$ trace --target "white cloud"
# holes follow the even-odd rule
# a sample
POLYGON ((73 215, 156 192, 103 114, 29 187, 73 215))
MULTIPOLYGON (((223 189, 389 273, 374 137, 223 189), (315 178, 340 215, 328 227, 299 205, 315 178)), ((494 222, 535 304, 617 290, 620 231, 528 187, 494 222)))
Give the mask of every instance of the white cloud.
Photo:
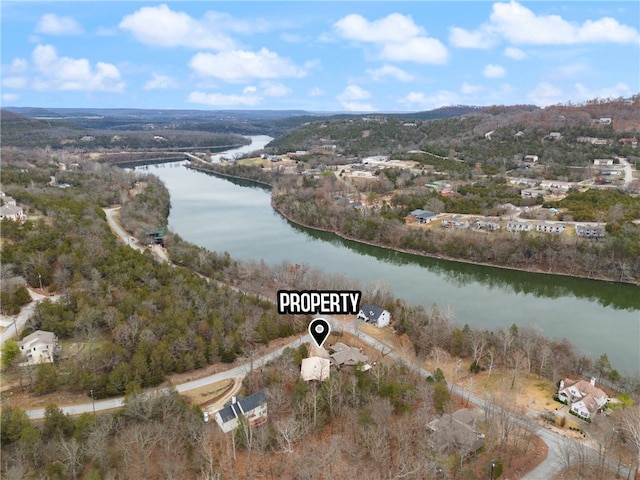
POLYGON ((20 58, 15 58, 12 62, 9 68, 9 72, 13 74, 19 74, 23 73, 27 70, 28 66, 28 62, 26 59, 20 58))
POLYGON ((440 41, 433 38, 420 37, 412 39, 405 43, 387 43, 382 50, 381 57, 383 59, 393 61, 410 61, 419 63, 442 64, 446 63, 448 56, 448 51, 440 41))
POLYGON ((140 42, 146 45, 166 47, 180 46, 194 48, 204 48, 218 50, 233 49, 236 43, 224 32, 229 29, 232 22, 223 22, 225 16, 208 13, 203 20, 194 19, 186 13, 172 10, 165 4, 151 7, 143 7, 132 14, 125 16, 118 26, 122 29, 128 31, 140 42))
POLYGON ((399 68, 388 64, 386 64, 380 68, 376 69, 370 69, 366 70, 367 74, 375 81, 383 81, 388 78, 392 78, 401 82, 408 82, 414 80, 414 76, 399 68))
POLYGON ((315 87, 310 90, 308 94, 311 97, 316 97, 321 96, 325 94, 324 90, 318 87, 315 87))
POLYGON ((344 38, 358 41, 385 44, 388 43, 402 43, 412 39, 423 34, 423 30, 414 23, 412 18, 398 13, 393 13, 384 18, 370 22, 359 14, 350 14, 336 22, 334 26, 340 35, 344 38))
POLYGON ((588 65, 581 63, 572 63, 559 66, 548 75, 548 77, 556 79, 569 79, 583 76, 588 73, 590 69, 588 65))
POLYGON ((427 95, 422 92, 411 92, 399 101, 401 103, 406 105, 411 109, 419 109, 428 110, 460 103, 460 97, 454 92, 443 90, 427 95))
POLYGON ((28 83, 28 79, 24 77, 5 77, 2 81, 3 87, 15 89, 21 89, 26 87, 28 83))
POLYGON ((266 82, 261 85, 261 89, 262 93, 266 96, 273 97, 282 97, 288 95, 292 91, 287 87, 280 83, 274 83, 266 82))
POLYGON ((454 27, 450 38, 457 46, 469 48, 485 48, 500 38, 517 45, 562 45, 592 43, 640 43, 640 35, 637 29, 620 23, 615 18, 605 17, 595 20, 587 20, 582 23, 568 21, 558 15, 539 15, 515 1, 509 2, 494 3, 488 23, 483 24, 474 31, 470 31, 454 27))
POLYGON ((177 83, 174 79, 168 76, 164 75, 158 74, 154 72, 151 79, 144 85, 143 89, 148 90, 167 89, 176 87, 177 83))
POLYGON ((575 91, 579 96, 575 101, 584 101, 597 98, 611 98, 628 97, 634 93, 625 83, 619 83, 611 87, 603 87, 595 90, 587 87, 580 83, 574 84, 575 91))
POLYGON ((423 63, 441 64, 446 63, 448 56, 447 48, 438 40, 427 36, 422 28, 415 24, 411 16, 407 16, 397 13, 393 13, 381 19, 370 21, 358 14, 350 14, 335 23, 334 28, 337 34, 344 39, 365 43, 371 43, 380 48, 379 57, 384 60, 395 61, 409 61, 423 63))
POLYGON ((522 60, 526 58, 527 58, 527 54, 522 50, 518 48, 514 47, 507 47, 504 51, 504 55, 509 58, 516 60, 522 60))
POLYGON ((535 105, 542 106, 547 106, 561 103, 567 100, 567 97, 565 93, 562 89, 547 82, 541 82, 533 90, 529 92, 527 96, 535 105))
POLYGON ((370 98, 371 94, 357 85, 352 85, 346 86, 345 90, 336 96, 337 99, 345 110, 352 111, 373 111, 374 109, 370 103, 363 103, 362 100, 366 100, 370 98))
POLYGON ((490 27, 485 25, 474 31, 468 31, 457 27, 453 27, 450 29, 449 42, 453 45, 460 48, 471 48, 486 49, 491 47, 495 44, 496 40, 495 36, 491 30, 490 27))
POLYGON ((83 28, 76 20, 71 17, 64 16, 60 16, 50 13, 42 16, 36 27, 36 32, 43 34, 56 35, 78 35, 83 33, 83 28))
POLYGON ((234 94, 208 93, 199 91, 195 91, 190 93, 187 99, 187 102, 219 107, 242 106, 256 106, 262 101, 262 97, 259 96, 252 93, 243 93, 242 95, 234 94))
POLYGON ((266 97, 280 97, 288 95, 291 92, 289 88, 279 83, 266 82, 262 82, 259 87, 254 85, 248 85, 243 88, 241 94, 208 93, 200 91, 194 91, 188 96, 187 101, 193 103, 199 103, 212 106, 222 106, 226 107, 235 106, 256 106, 263 102, 266 97))
POLYGON ((484 88, 480 85, 475 85, 464 82, 463 83, 460 90, 462 94, 467 95, 471 95, 476 94, 482 92, 484 88))
POLYGON ((15 102, 19 100, 20 96, 19 94, 11 93, 6 93, 2 94, 2 99, 3 103, 10 103, 15 102))
POLYGON ((264 48, 257 52, 237 50, 222 52, 217 54, 205 53, 199 53, 193 56, 189 63, 190 68, 200 76, 220 79, 229 82, 239 82, 254 78, 263 79, 271 79, 285 77, 302 77, 306 75, 305 71, 287 59, 279 56, 275 53, 264 48))
POLYGON ((124 89, 124 82, 120 82, 120 73, 115 65, 98 61, 93 68, 87 59, 82 58, 76 59, 68 57, 58 57, 56 50, 52 45, 37 45, 32 54, 32 60, 35 71, 40 75, 34 81, 34 89, 39 90, 67 90, 90 91, 106 91, 119 92, 124 89))
POLYGON ((497 78, 504 77, 506 73, 505 68, 499 65, 487 64, 483 70, 483 75, 488 78, 497 78))

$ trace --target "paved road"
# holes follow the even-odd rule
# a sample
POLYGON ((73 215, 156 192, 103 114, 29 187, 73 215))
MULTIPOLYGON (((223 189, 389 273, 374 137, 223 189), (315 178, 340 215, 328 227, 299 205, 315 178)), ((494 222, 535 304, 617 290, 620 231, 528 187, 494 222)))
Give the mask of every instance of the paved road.
MULTIPOLYGON (((541 427, 533 420, 503 411, 511 420, 539 436, 546 444, 548 448, 547 457, 540 465, 522 478, 528 480, 546 480, 554 477, 562 468, 562 458, 566 453, 568 444, 575 447, 572 456, 574 461, 580 447, 591 460, 598 460, 598 453, 578 442, 541 427)), ((181 393, 220 381, 245 376, 251 368, 259 368, 280 355, 287 347, 295 347, 312 340, 308 334, 293 340, 286 345, 253 361, 222 372, 176 386, 176 390, 181 393)), ((392 347, 372 337, 359 329, 360 322, 356 320, 350 323, 345 323, 329 316, 324 316, 331 324, 332 330, 341 330, 352 334, 359 340, 378 350, 384 355, 401 362, 422 376, 431 376, 431 372, 423 368, 392 347)), ((123 397, 113 399, 103 400, 76 405, 61 407, 62 411, 71 415, 113 409, 123 406, 123 397)), ((454 384, 449 383, 450 392, 463 398, 467 398, 469 402, 484 410, 490 409, 497 410, 496 406, 454 384)), ((116 209, 106 209, 107 217, 110 221, 110 225, 126 243, 129 237, 113 218, 116 209)), ((44 409, 33 409, 26 412, 31 419, 44 418, 44 409)), ((612 471, 616 471, 617 463, 607 460, 607 467, 612 471)), ((621 467, 620 473, 625 479, 628 473, 627 467, 621 467)))
POLYGON ((627 188, 630 185, 633 180, 633 169, 631 165, 627 160, 620 158, 620 162, 624 167, 625 174, 624 183, 627 188))
MULTIPOLYGON (((249 372, 251 368, 260 368, 281 355, 286 348, 296 348, 302 344, 311 341, 311 337, 307 334, 288 342, 288 344, 262 356, 254 360, 253 364, 249 363, 243 364, 225 371, 214 374, 175 386, 175 389, 180 393, 195 389, 221 381, 236 378, 242 378, 249 372)), ((85 402, 85 403, 60 407, 63 412, 72 415, 79 415, 83 413, 97 412, 123 407, 124 397, 119 397, 110 399, 85 402)), ((32 409, 26 411, 27 415, 32 419, 39 419, 44 418, 44 408, 32 409)), ((158 389, 155 391, 161 391, 164 389, 158 389)))
POLYGON ((18 315, 12 316, 1 315, 0 321, 6 329, 0 336, 0 346, 7 340, 14 337, 24 326, 33 313, 37 304, 47 298, 53 301, 57 301, 60 297, 60 295, 50 296, 42 295, 30 289, 28 289, 33 301, 22 308, 18 315))

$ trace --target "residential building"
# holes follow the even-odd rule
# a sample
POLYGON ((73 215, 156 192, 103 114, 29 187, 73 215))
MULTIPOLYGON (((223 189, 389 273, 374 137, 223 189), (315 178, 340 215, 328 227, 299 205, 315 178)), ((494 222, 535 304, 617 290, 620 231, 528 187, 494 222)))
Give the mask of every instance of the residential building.
POLYGON ((558 398, 569 406, 572 412, 581 417, 586 419, 590 419, 607 404, 608 398, 605 392, 599 388, 595 386, 595 378, 591 378, 589 382, 583 380, 575 381, 568 379, 561 380, 559 385, 558 398))
POLYGON ((532 230, 533 226, 531 223, 527 222, 521 222, 513 221, 507 223, 507 228, 506 228, 508 232, 528 232, 532 230))
POLYGON ((454 215, 454 216, 442 219, 441 224, 443 228, 448 229, 457 229, 461 230, 465 229, 469 227, 469 223, 466 219, 462 219, 454 215))
POLYGON ((632 148, 637 148, 638 142, 637 138, 635 137, 631 137, 633 138, 621 138, 619 139, 619 143, 624 144, 622 145, 630 144, 632 148))
POLYGON ((523 157, 523 161, 527 163, 537 163, 539 159, 540 158, 536 155, 526 155, 523 157))
POLYGON ((264 392, 258 392, 248 397, 244 398, 233 396, 231 402, 226 403, 222 409, 215 413, 215 419, 222 430, 227 433, 238 428, 240 416, 246 418, 251 428, 267 422, 267 400, 264 392))
POLYGON ((331 361, 327 358, 314 356, 308 358, 302 359, 301 368, 301 378, 307 382, 312 380, 319 381, 323 381, 329 378, 330 374, 331 361))
POLYGON ((609 140, 595 137, 581 136, 577 138, 577 142, 584 143, 589 143, 593 145, 605 145, 609 143, 609 140))
POLYGON ((481 230, 492 231, 496 231, 500 229, 500 223, 484 220, 477 220, 474 224, 474 228, 481 230))
POLYGON ((483 415, 480 411, 463 408, 450 414, 446 414, 430 423, 427 427, 431 434, 430 443, 447 448, 453 448, 466 455, 472 454, 484 446, 485 439, 485 435, 479 431, 478 427, 483 415))
POLYGON ((551 233, 558 234, 563 233, 566 227, 564 224, 556 223, 551 224, 547 223, 540 223, 536 225, 536 231, 540 233, 551 233))
POLYGON ((339 342, 329 347, 332 353, 330 354, 331 360, 331 364, 340 369, 344 367, 353 367, 361 363, 364 372, 372 367, 368 363, 368 357, 362 353, 361 349, 347 345, 341 342, 339 342))
POLYGON ((357 318, 369 323, 375 324, 378 328, 383 328, 390 324, 391 318, 390 312, 378 306, 370 304, 366 304, 362 306, 362 307, 357 316, 357 318))
POLYGON ((17 222, 24 222, 27 217, 23 210, 23 208, 16 205, 5 204, 0 207, 0 220, 6 219, 11 220, 17 222))
POLYGON ((425 224, 437 219, 437 214, 427 210, 417 209, 409 213, 418 222, 416 223, 425 224))
POLYGON ((52 332, 37 330, 20 341, 19 344, 20 351, 24 358, 23 364, 28 365, 32 365, 42 363, 53 363, 55 355, 59 353, 60 347, 56 335, 52 332))
POLYGON ((614 160, 612 159, 594 159, 594 165, 597 166, 610 166, 614 165, 614 160))
POLYGON ((577 237, 590 238, 601 238, 605 236, 605 228, 602 226, 597 225, 597 226, 585 224, 575 224, 575 230, 577 237))

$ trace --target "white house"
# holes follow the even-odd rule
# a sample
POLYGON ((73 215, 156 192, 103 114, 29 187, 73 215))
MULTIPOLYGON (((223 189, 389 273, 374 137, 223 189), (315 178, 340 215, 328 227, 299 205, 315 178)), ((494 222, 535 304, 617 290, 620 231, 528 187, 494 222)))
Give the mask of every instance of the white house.
POLYGON ((226 403, 222 409, 215 413, 215 420, 224 432, 227 433, 237 428, 239 424, 239 417, 244 416, 252 427, 260 425, 266 422, 267 418, 267 400, 264 392, 258 392, 248 397, 244 398, 233 396, 231 402, 226 403))
POLYGON ((43 363, 53 363, 54 359, 54 355, 58 352, 59 348, 58 340, 53 332, 37 330, 23 339, 19 344, 20 351, 24 358, 24 364, 29 365, 43 363))
POLYGON ((614 165, 614 160, 612 159, 594 159, 594 165, 599 166, 610 166, 614 165))
POLYGON ((578 237, 593 238, 600 238, 605 236, 605 227, 597 225, 579 224, 575 224, 575 232, 578 237))
POLYGON ((592 418, 596 413, 604 407, 607 402, 607 396, 605 392, 595 386, 595 378, 591 378, 590 383, 584 380, 574 381, 569 379, 561 380, 558 392, 558 397, 570 406, 571 411, 583 418, 588 419, 592 418))
POLYGON ((302 359, 301 370, 301 378, 305 381, 309 381, 313 380, 322 381, 330 377, 330 371, 331 361, 327 358, 314 356, 308 358, 302 359))
POLYGON ((366 304, 362 306, 362 307, 357 316, 357 318, 373 324, 380 328, 385 327, 389 325, 391 320, 391 316, 390 312, 379 307, 375 305, 370 304, 366 304))
POLYGON ((527 232, 532 230, 532 224, 528 222, 522 222, 512 221, 507 223, 507 231, 510 232, 527 232))
POLYGON ((554 224, 544 223, 540 223, 536 225, 536 231, 540 233, 551 233, 560 234, 565 230, 566 226, 563 224, 556 223, 554 224))

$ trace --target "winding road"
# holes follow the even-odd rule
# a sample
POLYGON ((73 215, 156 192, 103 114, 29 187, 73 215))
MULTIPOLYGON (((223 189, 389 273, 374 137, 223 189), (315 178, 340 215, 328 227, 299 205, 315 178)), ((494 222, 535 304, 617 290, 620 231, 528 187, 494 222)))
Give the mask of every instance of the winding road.
MULTIPOLYGON (((536 434, 544 441, 548 448, 548 454, 544 461, 522 478, 529 480, 545 480, 553 478, 562 470, 567 455, 572 456, 572 461, 577 459, 580 449, 591 461, 597 461, 599 457, 597 452, 581 443, 539 426, 534 420, 505 411, 455 384, 449 382, 448 387, 452 393, 466 399, 471 403, 484 410, 491 409, 507 416, 511 421, 536 434)), ((242 378, 253 368, 259 368, 281 355, 286 348, 295 348, 312 340, 307 333, 291 341, 285 345, 254 360, 250 363, 243 364, 222 372, 174 386, 176 390, 181 393, 217 382, 233 378, 242 378)), ((401 362, 423 377, 432 376, 430 372, 417 364, 395 348, 372 337, 358 328, 362 323, 356 320, 347 324, 329 316, 324 316, 331 324, 332 330, 346 332, 389 357, 401 362)), ((124 397, 110 399, 60 407, 63 412, 72 415, 109 410, 121 407, 124 401, 124 397)), ((109 225, 123 242, 140 251, 144 251, 145 247, 140 245, 125 232, 115 219, 117 208, 105 209, 109 225)), ((26 410, 27 415, 32 419, 40 419, 44 417, 44 408, 26 410)), ((621 466, 618 473, 625 479, 630 474, 629 467, 621 466)), ((617 463, 607 459, 606 465, 610 471, 617 471, 617 463)), ((160 257, 161 261, 167 261, 166 257, 160 257)), ((162 388, 149 391, 163 391, 162 388)), ((25 322, 29 315, 25 313, 25 322)))

